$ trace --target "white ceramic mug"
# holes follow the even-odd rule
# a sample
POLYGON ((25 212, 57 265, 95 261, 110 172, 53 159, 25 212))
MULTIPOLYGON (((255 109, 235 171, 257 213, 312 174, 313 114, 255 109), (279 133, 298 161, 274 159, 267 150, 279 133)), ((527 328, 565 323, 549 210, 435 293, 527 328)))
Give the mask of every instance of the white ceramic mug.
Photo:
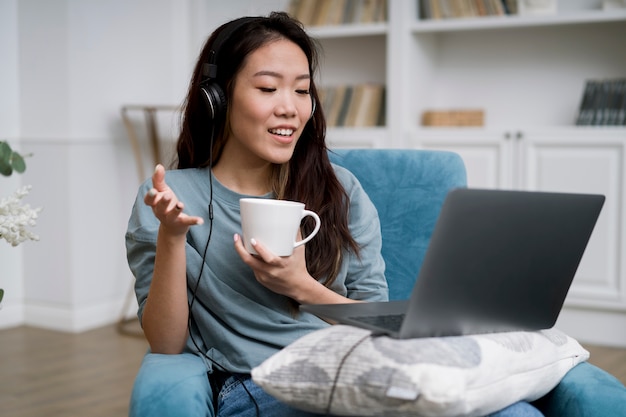
POLYGON ((252 254, 257 254, 250 242, 252 238, 262 244, 275 254, 279 256, 290 256, 293 252, 294 248, 304 244, 312 239, 318 232, 321 224, 319 216, 314 211, 306 210, 303 203, 291 201, 259 198, 241 198, 240 205, 241 223, 245 248, 252 254), (302 240, 296 241, 297 234, 302 219, 307 216, 312 216, 316 222, 314 230, 302 240))

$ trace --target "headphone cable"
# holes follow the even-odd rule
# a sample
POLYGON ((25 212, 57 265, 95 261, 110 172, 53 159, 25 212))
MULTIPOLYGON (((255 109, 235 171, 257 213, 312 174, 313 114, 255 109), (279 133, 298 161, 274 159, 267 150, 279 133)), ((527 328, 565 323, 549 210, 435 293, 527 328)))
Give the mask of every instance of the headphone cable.
MULTIPOLYGON (((200 270, 194 286, 189 304, 188 330, 190 338, 197 352, 210 362, 213 366, 218 368, 221 372, 228 373, 237 379, 248 395, 254 404, 257 417, 260 417, 260 410, 257 401, 246 386, 244 382, 238 375, 230 373, 220 364, 208 356, 204 350, 200 349, 193 335, 193 315, 192 308, 196 299, 196 295, 202 275, 206 261, 206 257, 213 230, 213 177, 212 173, 213 159, 213 154, 214 124, 211 130, 211 136, 209 152, 209 162, 210 198, 208 207, 209 217, 209 231, 207 241, 204 248, 202 258, 200 270)), ((215 399, 219 393, 215 392, 213 394, 215 399)), ((212 389, 214 389, 214 385, 211 383, 212 389)))
POLYGON ((348 358, 354 351, 360 345, 371 336, 371 333, 367 333, 367 334, 354 343, 343 356, 340 361, 337 371, 335 375, 329 396, 325 414, 327 417, 331 416, 330 411, 331 413, 332 404, 334 397, 336 389, 340 376, 342 370, 345 363, 348 358))

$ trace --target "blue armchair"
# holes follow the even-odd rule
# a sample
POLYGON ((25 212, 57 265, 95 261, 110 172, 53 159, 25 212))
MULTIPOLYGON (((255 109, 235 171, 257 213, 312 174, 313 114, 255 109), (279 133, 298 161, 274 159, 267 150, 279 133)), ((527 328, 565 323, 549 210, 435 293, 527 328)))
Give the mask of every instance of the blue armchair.
MULTIPOLYGON (((412 288, 442 203, 449 189, 466 186, 466 175, 463 161, 458 155, 449 152, 418 150, 404 150, 342 149, 330 152, 331 160, 353 172, 360 181, 378 210, 382 228, 383 245, 382 252, 386 263, 391 299, 407 299, 412 288)), ((626 388, 615 377, 585 361, 572 369, 553 390, 534 404, 548 417, 591 417, 626 416, 626 388)))

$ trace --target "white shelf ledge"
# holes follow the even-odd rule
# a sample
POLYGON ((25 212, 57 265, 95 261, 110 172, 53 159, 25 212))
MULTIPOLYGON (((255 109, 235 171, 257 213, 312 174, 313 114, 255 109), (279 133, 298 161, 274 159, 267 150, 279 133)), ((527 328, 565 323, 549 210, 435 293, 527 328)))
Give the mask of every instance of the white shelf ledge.
POLYGON ((412 33, 428 33, 495 29, 518 28, 542 26, 567 25, 576 24, 615 22, 626 21, 626 10, 613 10, 609 11, 594 10, 581 12, 563 13, 553 15, 537 16, 500 16, 469 18, 448 19, 434 20, 421 20, 413 24, 412 33))
POLYGON ((320 26, 307 28, 307 31, 310 36, 321 39, 350 37, 387 35, 388 25, 385 21, 384 23, 360 24, 346 24, 334 26, 320 26))

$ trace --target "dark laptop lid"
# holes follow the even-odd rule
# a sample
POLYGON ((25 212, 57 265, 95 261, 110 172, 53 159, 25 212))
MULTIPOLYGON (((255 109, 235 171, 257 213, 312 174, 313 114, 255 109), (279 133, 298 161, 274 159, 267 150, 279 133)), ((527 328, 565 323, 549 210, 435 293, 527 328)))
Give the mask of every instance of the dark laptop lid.
POLYGON ((406 316, 420 319, 405 321, 400 332, 401 336, 429 333, 478 333, 503 329, 543 329, 552 327, 557 319, 604 202, 604 196, 581 194, 469 189, 456 189, 449 193, 443 206, 413 292, 406 316))

